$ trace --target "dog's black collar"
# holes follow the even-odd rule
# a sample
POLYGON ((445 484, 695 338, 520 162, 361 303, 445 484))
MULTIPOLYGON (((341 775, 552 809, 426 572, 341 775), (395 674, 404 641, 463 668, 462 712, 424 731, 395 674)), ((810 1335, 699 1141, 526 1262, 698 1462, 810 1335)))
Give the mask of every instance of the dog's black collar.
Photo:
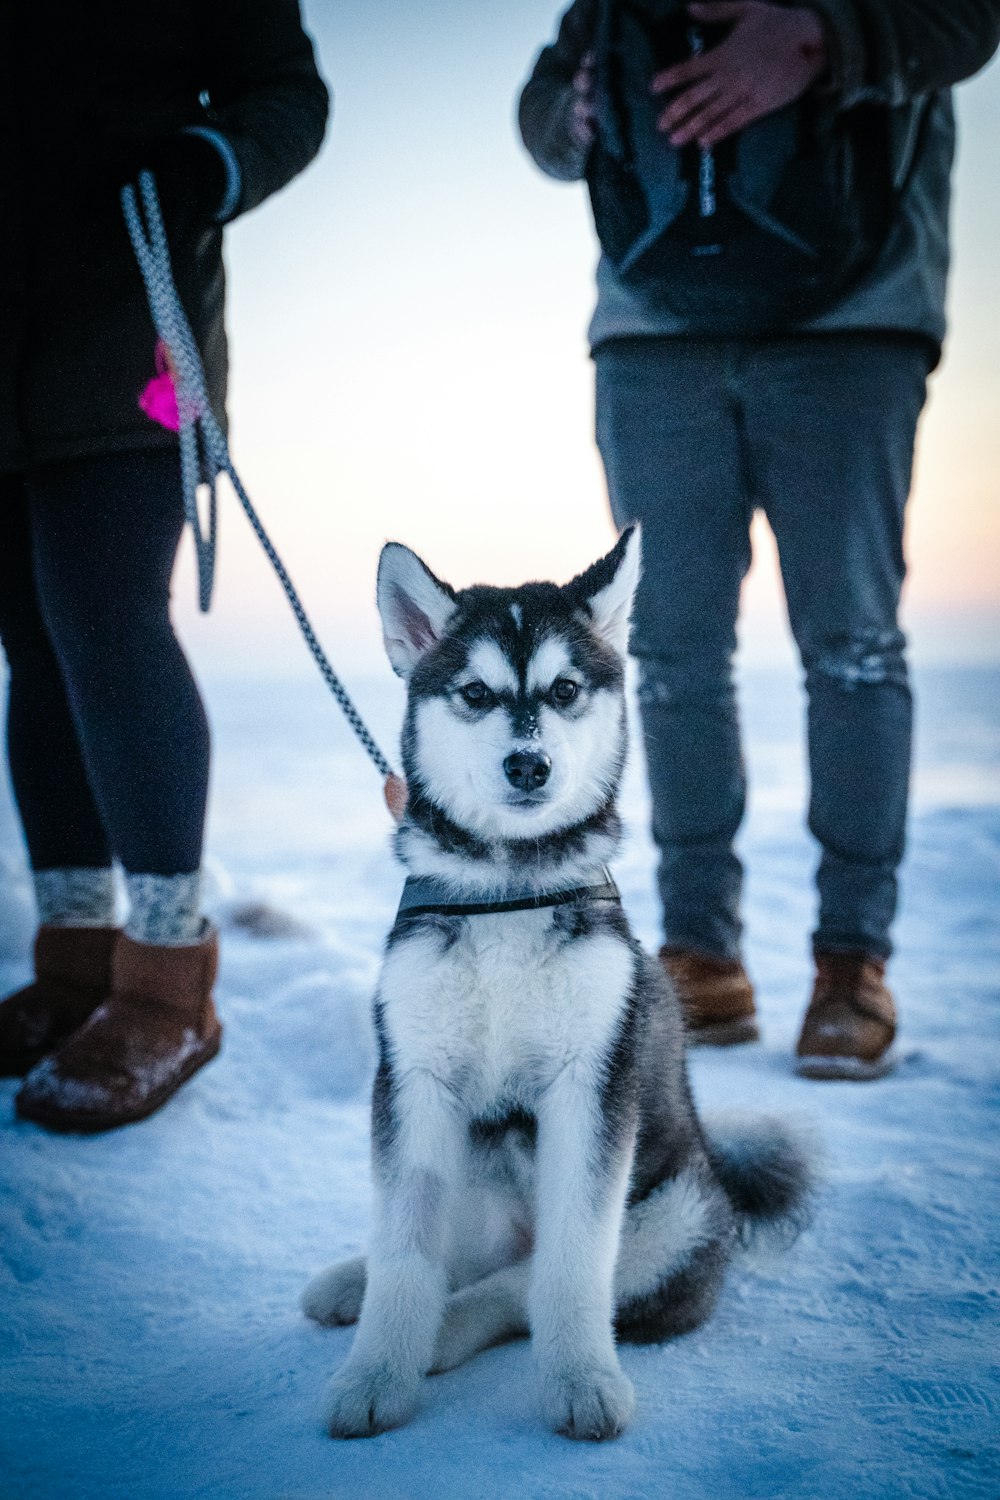
POLYGON ((607 868, 601 867, 599 874, 604 878, 585 886, 538 892, 514 889, 505 897, 490 901, 459 901, 450 896, 451 887, 448 882, 434 877, 408 877, 405 883, 396 918, 433 914, 452 916, 468 916, 540 909, 578 902, 606 902, 620 904, 620 893, 607 868))

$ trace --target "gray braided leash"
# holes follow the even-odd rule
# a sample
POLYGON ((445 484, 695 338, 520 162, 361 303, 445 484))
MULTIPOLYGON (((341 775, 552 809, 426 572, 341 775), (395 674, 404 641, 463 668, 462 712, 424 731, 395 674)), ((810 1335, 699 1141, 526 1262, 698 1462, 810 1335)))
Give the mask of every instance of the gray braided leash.
POLYGON ((150 310, 157 333, 170 352, 178 407, 182 486, 186 518, 194 535, 197 559, 200 609, 207 613, 211 603, 217 539, 217 475, 226 473, 249 521, 277 575, 309 649, 323 677, 360 742, 384 778, 394 774, 321 647, 296 590, 256 512, 233 465, 226 438, 210 408, 200 354, 173 280, 169 249, 153 175, 146 170, 139 175, 142 214, 134 185, 124 186, 120 197, 128 231, 144 283, 150 310), (202 530, 196 493, 203 478, 209 489, 209 519, 207 531, 202 530))

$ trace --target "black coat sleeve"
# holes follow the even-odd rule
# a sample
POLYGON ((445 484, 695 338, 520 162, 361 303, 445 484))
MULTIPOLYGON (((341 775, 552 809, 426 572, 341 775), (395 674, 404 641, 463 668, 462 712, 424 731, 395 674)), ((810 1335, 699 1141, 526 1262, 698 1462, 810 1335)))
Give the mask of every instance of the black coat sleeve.
POLYGON ((212 0, 205 8, 204 25, 210 26, 208 72, 211 107, 206 123, 224 135, 239 165, 241 181, 238 202, 230 218, 250 210, 284 186, 316 156, 322 143, 329 113, 329 93, 317 69, 311 41, 303 29, 297 0, 212 0))
POLYGON ((916 96, 950 86, 972 75, 985 65, 1000 45, 1000 0, 806 0, 824 19, 830 44, 832 85, 848 105, 865 98, 900 105, 916 96))
POLYGON ((540 53, 519 99, 518 123, 525 146, 538 165, 549 175, 564 180, 576 180, 584 175, 588 150, 573 139, 569 129, 570 112, 573 98, 572 79, 584 54, 593 47, 597 28, 599 0, 575 0, 561 18, 556 40, 540 53))

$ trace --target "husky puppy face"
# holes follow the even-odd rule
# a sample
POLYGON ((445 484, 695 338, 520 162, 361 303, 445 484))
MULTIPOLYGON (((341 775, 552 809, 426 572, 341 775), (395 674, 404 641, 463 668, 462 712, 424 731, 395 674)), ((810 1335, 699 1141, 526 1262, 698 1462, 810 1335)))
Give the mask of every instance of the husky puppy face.
POLYGON ((581 824, 614 798, 624 759, 624 663, 628 621, 639 568, 639 534, 632 527, 608 555, 565 586, 534 582, 512 589, 477 586, 458 592, 438 579, 410 549, 392 542, 383 549, 378 574, 378 601, 389 660, 408 685, 408 708, 403 739, 404 768, 413 810, 436 810, 455 828, 484 843, 542 839, 581 824))

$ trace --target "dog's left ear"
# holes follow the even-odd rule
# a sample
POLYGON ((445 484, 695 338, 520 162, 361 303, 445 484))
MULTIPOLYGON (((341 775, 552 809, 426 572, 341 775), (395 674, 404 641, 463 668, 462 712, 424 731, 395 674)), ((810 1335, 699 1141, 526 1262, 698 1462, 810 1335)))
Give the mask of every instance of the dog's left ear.
POLYGON ((628 625, 641 566, 641 532, 637 523, 625 529, 612 551, 566 585, 567 592, 589 612, 595 631, 619 652, 625 654, 628 642, 628 625))
POLYGON ((407 679, 423 654, 440 640, 456 604, 454 589, 438 579, 414 552, 402 544, 390 542, 383 547, 379 562, 377 584, 377 602, 383 625, 384 642, 392 667, 400 677, 407 679))

